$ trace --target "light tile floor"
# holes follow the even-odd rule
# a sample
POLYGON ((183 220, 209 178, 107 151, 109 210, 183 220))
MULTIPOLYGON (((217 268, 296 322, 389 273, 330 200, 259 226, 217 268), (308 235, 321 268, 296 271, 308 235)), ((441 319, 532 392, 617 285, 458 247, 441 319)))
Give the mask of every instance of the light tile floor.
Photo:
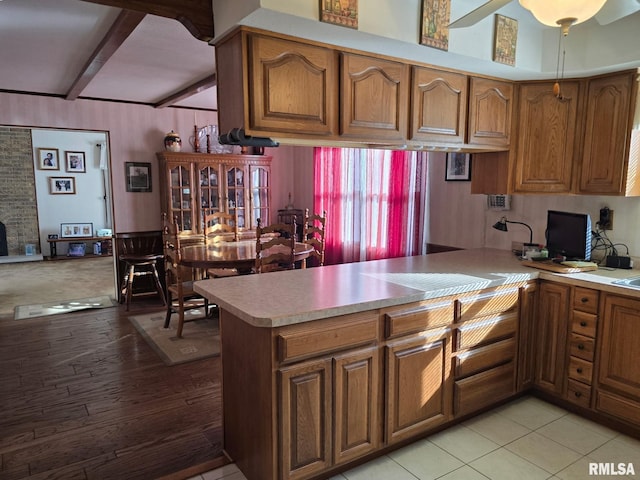
MULTIPOLYGON (((486 413, 336 476, 329 480, 487 480, 528 480, 547 479, 580 480, 591 478, 606 479, 614 476, 589 476, 589 462, 596 462, 633 464, 635 475, 615 478, 640 478, 640 441, 621 434, 533 397, 523 397, 486 413)), ((193 477, 188 480, 247 480, 233 463, 216 470, 193 477)))

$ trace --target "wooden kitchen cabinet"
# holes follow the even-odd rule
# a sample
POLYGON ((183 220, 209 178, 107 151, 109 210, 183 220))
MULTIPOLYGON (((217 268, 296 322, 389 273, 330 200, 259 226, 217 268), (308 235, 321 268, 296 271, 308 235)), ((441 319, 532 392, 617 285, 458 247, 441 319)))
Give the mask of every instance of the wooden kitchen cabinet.
POLYGON ((635 181, 638 163, 638 153, 630 156, 631 131, 637 90, 637 72, 627 72, 589 79, 586 97, 584 141, 579 188, 577 193, 601 195, 640 195, 640 188, 635 181))
POLYGON ((472 295, 463 295, 457 299, 458 308, 454 330, 453 358, 454 368, 454 413, 457 417, 466 415, 511 396, 516 393, 517 355, 518 349, 517 340, 520 311, 519 307, 520 287, 511 287, 492 289, 472 295))
POLYGON ((538 286, 537 282, 531 282, 521 289, 520 304, 520 317, 518 339, 518 357, 517 390, 522 391, 530 388, 534 385, 535 377, 535 336, 537 328, 538 310, 538 286))
POLYGON ((564 389, 566 374, 566 350, 571 286, 546 281, 542 281, 539 288, 538 321, 536 326, 535 341, 536 346, 535 387, 552 394, 562 396, 564 389))
POLYGON ((412 87, 411 128, 410 139, 415 141, 454 144, 461 144, 465 142, 466 136, 466 114, 468 98, 467 75, 422 67, 412 66, 412 87))
POLYGON ((330 48, 244 30, 240 30, 216 44, 216 63, 225 67, 218 69, 218 99, 220 132, 225 133, 234 128, 244 128, 248 134, 259 136, 278 136, 317 137, 338 136, 338 61, 337 52, 330 48))
POLYGON ((162 211, 172 218, 177 218, 182 235, 202 235, 204 215, 221 211, 236 215, 240 232, 255 229, 258 217, 268 224, 270 207, 270 171, 271 157, 258 155, 238 155, 168 152, 161 152, 156 155, 160 163, 161 181, 161 197, 162 211))
POLYGON ((366 141, 373 140, 402 140, 406 138, 409 97, 409 66, 403 63, 343 52, 341 56, 341 68, 340 133, 341 137, 356 138, 366 141))
POLYGON ((578 81, 564 81, 562 85, 562 98, 557 98, 553 93, 553 83, 549 82, 520 84, 518 115, 518 137, 513 170, 514 180, 513 193, 570 193, 572 189, 572 178, 574 171, 578 108, 580 85, 578 81))
POLYGON ((597 378, 595 409, 599 411, 640 427, 640 365, 638 361, 640 354, 640 300, 611 294, 604 294, 604 306, 602 310, 601 327, 599 334, 599 362, 597 378))
POLYGON ((304 478, 328 468, 357 458, 378 448, 380 440, 378 398, 379 357, 377 348, 368 348, 344 353, 280 369, 280 430, 283 434, 281 447, 283 479, 304 478))
POLYGON ((474 145, 488 145, 506 148, 510 147, 511 135, 512 112, 514 107, 514 83, 476 77, 470 77, 469 84, 468 143, 474 145))

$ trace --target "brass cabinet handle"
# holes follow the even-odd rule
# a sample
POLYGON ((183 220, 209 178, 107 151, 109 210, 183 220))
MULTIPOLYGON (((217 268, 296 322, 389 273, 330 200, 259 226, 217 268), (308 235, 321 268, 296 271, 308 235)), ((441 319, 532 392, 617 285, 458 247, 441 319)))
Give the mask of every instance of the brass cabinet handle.
POLYGON ((586 303, 588 302, 588 298, 584 297, 582 299, 581 297, 581 301, 582 303, 586 303))

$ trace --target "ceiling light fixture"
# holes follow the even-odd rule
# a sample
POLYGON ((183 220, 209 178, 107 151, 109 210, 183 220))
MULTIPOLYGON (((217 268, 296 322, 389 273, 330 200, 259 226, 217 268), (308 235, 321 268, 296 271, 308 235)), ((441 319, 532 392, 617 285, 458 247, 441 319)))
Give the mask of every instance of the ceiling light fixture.
POLYGON ((560 26, 564 35, 568 34, 570 26, 581 23, 593 17, 602 7, 607 0, 519 0, 520 5, 530 11, 539 22, 548 26, 560 26))

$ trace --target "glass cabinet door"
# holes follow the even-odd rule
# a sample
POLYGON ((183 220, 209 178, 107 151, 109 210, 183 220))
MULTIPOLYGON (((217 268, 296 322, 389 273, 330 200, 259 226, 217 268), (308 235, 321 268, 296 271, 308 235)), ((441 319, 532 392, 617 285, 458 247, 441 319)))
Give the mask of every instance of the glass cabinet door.
POLYGON ((221 186, 219 179, 219 171, 217 165, 198 166, 198 175, 200 187, 200 224, 202 227, 204 220, 204 216, 221 211, 221 186))
POLYGON ((246 214, 245 195, 246 188, 245 169, 237 167, 228 168, 226 175, 227 179, 227 210, 229 214, 237 216, 238 228, 243 229, 247 228, 246 214))
POLYGON ((193 221, 193 202, 191 184, 191 169, 183 165, 177 165, 170 168, 170 184, 169 191, 171 208, 168 214, 177 221, 180 231, 190 231, 194 228, 193 221))
POLYGON ((255 228, 257 224, 258 217, 264 225, 269 225, 270 221, 269 214, 269 175, 270 171, 267 167, 257 166, 250 167, 251 183, 251 195, 252 209, 251 228, 255 228))

